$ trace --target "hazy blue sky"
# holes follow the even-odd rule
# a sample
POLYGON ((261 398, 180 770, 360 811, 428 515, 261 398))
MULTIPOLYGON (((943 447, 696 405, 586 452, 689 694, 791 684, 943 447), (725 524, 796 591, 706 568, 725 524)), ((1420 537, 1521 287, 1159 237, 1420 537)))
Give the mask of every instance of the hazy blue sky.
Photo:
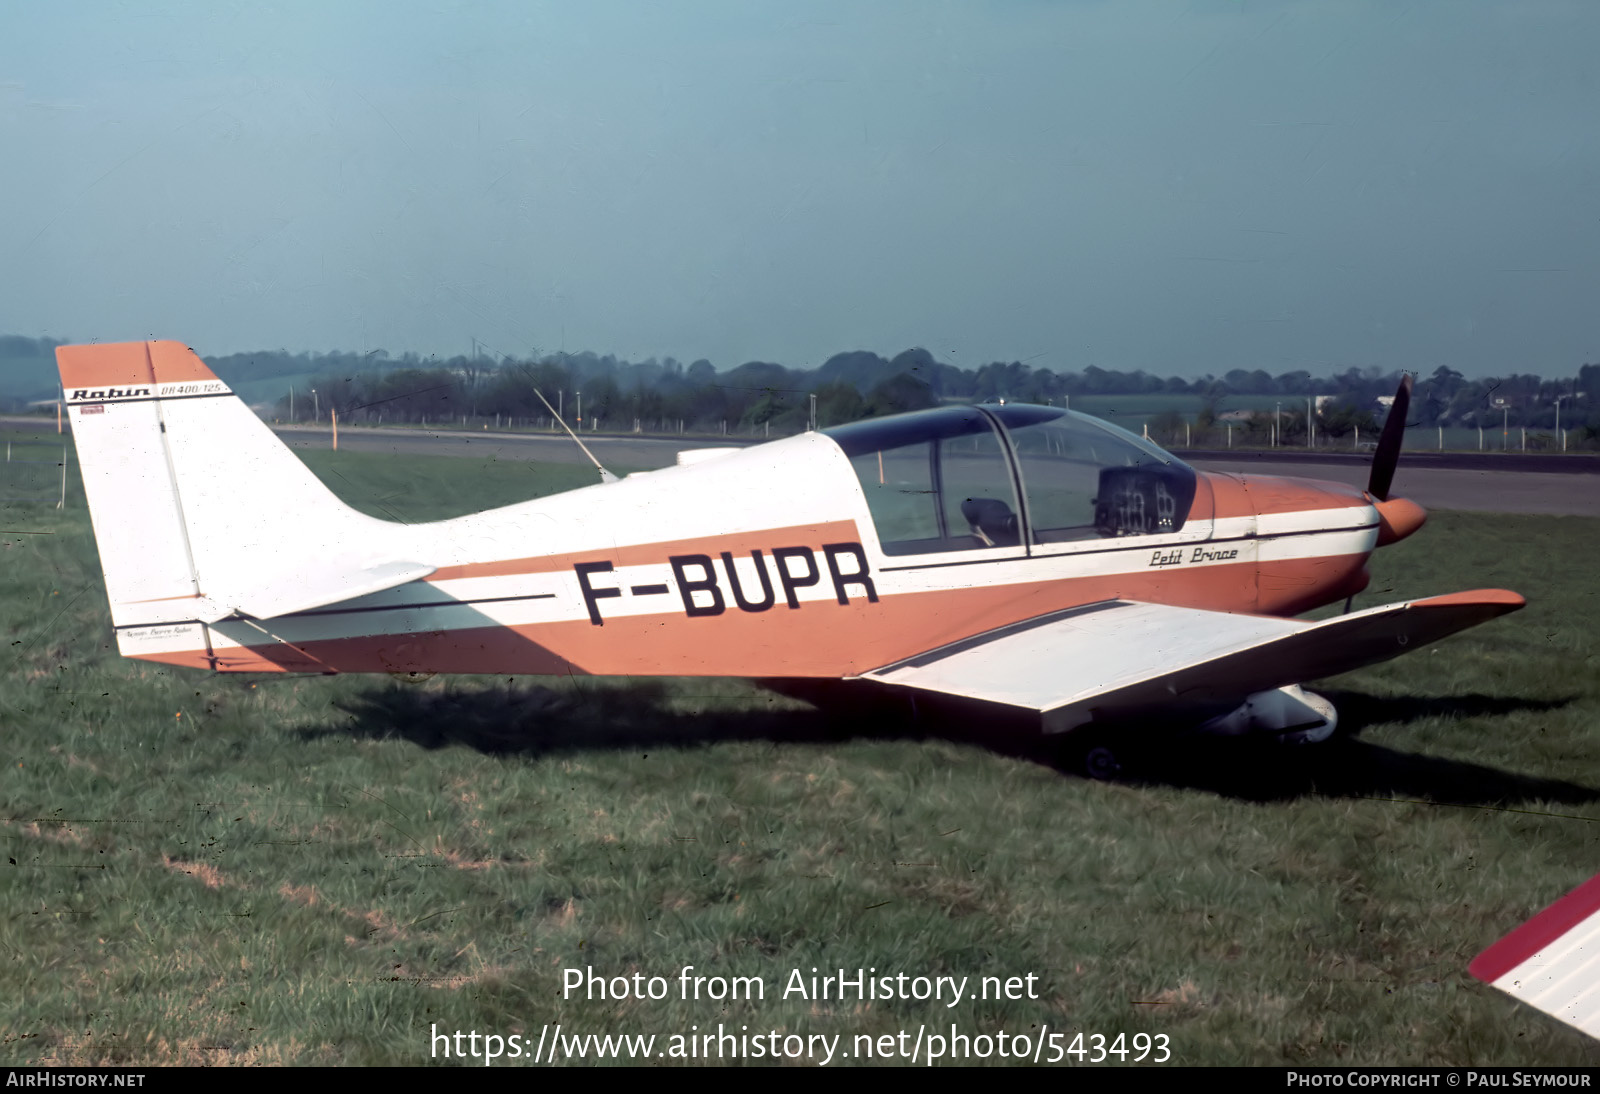
POLYGON ((1165 374, 1365 366, 1567 375, 1600 355, 1600 3, 1268 3, 919 3, 7 4, 0 11, 0 332, 100 340, 175 337, 208 354, 266 347, 466 353, 474 336, 498 353, 561 349, 812 366, 837 350, 926 348, 955 365, 1017 359, 1065 371, 1091 364, 1165 374))

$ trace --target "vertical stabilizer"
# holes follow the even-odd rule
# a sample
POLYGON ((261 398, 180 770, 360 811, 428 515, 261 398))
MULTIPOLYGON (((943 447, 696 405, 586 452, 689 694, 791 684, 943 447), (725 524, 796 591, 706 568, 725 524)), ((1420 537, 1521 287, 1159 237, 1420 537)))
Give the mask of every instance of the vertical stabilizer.
POLYGON ((211 622, 235 614, 265 618, 402 584, 432 572, 432 567, 404 560, 393 551, 395 526, 356 513, 336 498, 240 399, 187 347, 172 341, 58 347, 58 361, 115 624, 120 627, 191 621, 211 622))
MULTIPOLYGON (((58 364, 115 624, 125 624, 130 606, 138 616, 143 606, 188 602, 183 613, 193 619, 193 602, 200 593, 166 443, 153 361, 146 342, 96 346, 64 346, 57 349, 58 364)), ((224 394, 228 389, 205 369, 206 378, 183 378, 186 384, 213 385, 224 394)))

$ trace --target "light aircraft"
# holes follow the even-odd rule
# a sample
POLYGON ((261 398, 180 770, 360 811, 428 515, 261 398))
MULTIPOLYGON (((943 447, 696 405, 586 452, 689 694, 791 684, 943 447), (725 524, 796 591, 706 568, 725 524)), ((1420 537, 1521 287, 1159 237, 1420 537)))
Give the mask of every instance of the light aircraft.
POLYGON ((1082 414, 1030 404, 955 406, 860 422, 741 449, 684 453, 678 465, 528 502, 424 525, 388 523, 349 509, 183 344, 154 341, 61 347, 56 352, 122 655, 224 672, 703 675, 756 678, 782 688, 843 681, 852 692, 1017 716, 1061 742, 1097 777, 1119 771, 1120 727, 1158 725, 1313 742, 1333 732, 1337 712, 1300 683, 1385 660, 1524 605, 1503 589, 1452 593, 1307 622, 1287 617, 1352 597, 1368 584, 1368 556, 1420 528, 1426 512, 1390 492, 1411 388, 1403 382, 1379 443, 1368 490, 1293 478, 1199 472, 1137 436, 1082 414))

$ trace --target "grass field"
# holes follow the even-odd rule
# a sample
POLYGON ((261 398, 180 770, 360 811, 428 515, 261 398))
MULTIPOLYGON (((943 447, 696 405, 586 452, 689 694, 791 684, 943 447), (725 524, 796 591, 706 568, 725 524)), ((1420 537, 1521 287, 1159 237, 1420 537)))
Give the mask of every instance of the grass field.
MULTIPOLYGON (((8 660, 0 691, 7 769, 0 798, 0 1063, 417 1063, 429 1060, 432 1029, 513 1035, 656 1034, 658 1053, 694 1030, 833 1036, 856 1063, 856 1035, 961 1033, 1166 1035, 1173 1064, 1598 1064, 1594 1042, 1468 978, 1472 955, 1600 867, 1600 602, 1590 560, 1600 520, 1438 514, 1420 534, 1379 554, 1365 603, 1485 585, 1522 590, 1528 609, 1397 661, 1324 684, 1343 712, 1340 737, 1308 750, 1194 752, 1158 759, 1126 783, 1095 783, 1060 773, 1022 747, 930 738, 824 715, 737 681, 294 678, 214 676, 117 658, 79 486, 67 506, 7 503, 0 515, 0 621, 8 660), (792 969, 964 977, 1034 977, 1035 998, 927 1002, 782 998, 792 969), (562 999, 564 968, 664 977, 666 1000, 562 999), (763 1000, 678 999, 683 966, 704 977, 761 977, 763 1000)), ((317 453, 305 457, 336 492, 378 516, 420 521, 590 482, 587 469, 317 453)))

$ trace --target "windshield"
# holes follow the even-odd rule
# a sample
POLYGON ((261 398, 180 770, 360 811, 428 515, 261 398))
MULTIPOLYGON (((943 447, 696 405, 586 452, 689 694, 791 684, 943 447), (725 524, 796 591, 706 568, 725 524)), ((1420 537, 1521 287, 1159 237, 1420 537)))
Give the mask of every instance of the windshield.
POLYGON ((1028 405, 1007 405, 990 409, 1004 424, 1015 451, 1024 488, 1033 543, 1168 533, 1180 530, 1188 515, 1195 491, 1195 475, 1191 468, 1150 442, 1103 420, 1066 410, 1028 405))

